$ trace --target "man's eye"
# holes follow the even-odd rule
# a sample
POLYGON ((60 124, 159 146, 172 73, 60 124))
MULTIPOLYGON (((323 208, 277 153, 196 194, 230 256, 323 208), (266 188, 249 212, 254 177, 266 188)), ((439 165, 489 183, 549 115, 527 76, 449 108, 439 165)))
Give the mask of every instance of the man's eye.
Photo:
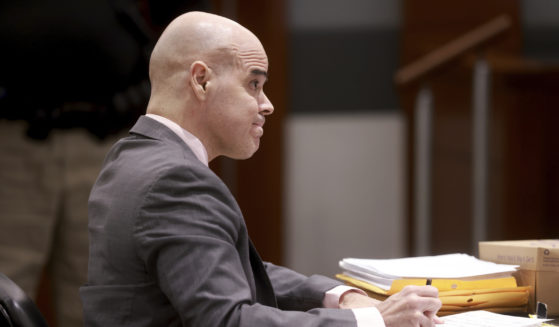
POLYGON ((250 83, 252 88, 256 90, 257 88, 258 90, 259 82, 260 81, 255 80, 254 81, 250 81, 252 82, 250 83))

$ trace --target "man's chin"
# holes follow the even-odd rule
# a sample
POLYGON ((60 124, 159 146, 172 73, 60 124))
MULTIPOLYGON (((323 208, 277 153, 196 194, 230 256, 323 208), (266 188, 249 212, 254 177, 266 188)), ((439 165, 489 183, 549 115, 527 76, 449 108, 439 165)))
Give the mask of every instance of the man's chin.
POLYGON ((225 156, 228 157, 228 158, 236 160, 245 160, 250 158, 257 152, 258 148, 258 146, 253 147, 255 148, 249 149, 248 149, 245 151, 225 156))

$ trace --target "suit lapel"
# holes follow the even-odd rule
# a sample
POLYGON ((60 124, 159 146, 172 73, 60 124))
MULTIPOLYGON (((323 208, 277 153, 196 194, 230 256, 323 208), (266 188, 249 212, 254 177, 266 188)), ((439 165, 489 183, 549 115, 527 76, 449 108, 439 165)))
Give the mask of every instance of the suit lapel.
POLYGON ((256 300, 257 302, 267 306, 276 307, 277 309, 277 302, 275 294, 271 283, 265 268, 262 261, 253 244, 251 240, 249 240, 249 255, 254 277, 256 289, 256 300))

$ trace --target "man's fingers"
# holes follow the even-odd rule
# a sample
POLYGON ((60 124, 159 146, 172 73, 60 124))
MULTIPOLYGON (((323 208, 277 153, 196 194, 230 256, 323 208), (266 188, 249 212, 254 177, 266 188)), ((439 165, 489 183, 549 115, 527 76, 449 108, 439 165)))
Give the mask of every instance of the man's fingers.
POLYGON ((425 315, 436 323, 443 323, 444 321, 436 315, 436 312, 431 311, 427 311, 423 313, 425 314, 425 315))
POLYGON ((443 320, 439 317, 435 315, 434 314, 433 318, 432 318, 436 325, 437 324, 444 324, 444 320, 443 320))
POLYGON ((406 286, 403 290, 410 294, 415 294, 417 297, 417 307, 423 312, 432 312, 432 315, 435 315, 441 307, 442 303, 438 297, 438 289, 432 286, 406 286))
POLYGON ((403 288, 401 292, 414 293, 420 296, 427 297, 438 297, 438 290, 436 287, 432 286, 422 286, 408 285, 403 288))
POLYGON ((419 325, 419 326, 424 327, 433 327, 435 326, 435 322, 432 318, 422 314, 420 318, 418 319, 419 325))
POLYGON ((420 299, 419 297, 420 305, 419 303, 420 307, 424 310, 422 311, 425 312, 429 311, 434 313, 434 314, 441 308, 442 304, 442 303, 438 297, 437 298, 425 297, 421 297, 420 299))
POLYGON ((438 292, 437 288, 430 286, 406 286, 399 293, 395 294, 379 305, 377 307, 383 316, 387 327, 417 326, 426 327, 432 327, 441 322, 436 315, 442 304, 438 296, 438 292))

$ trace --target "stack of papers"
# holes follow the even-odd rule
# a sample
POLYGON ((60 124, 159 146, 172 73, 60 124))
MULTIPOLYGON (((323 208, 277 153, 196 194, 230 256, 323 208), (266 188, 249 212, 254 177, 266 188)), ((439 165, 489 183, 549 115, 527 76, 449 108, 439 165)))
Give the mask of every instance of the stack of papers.
POLYGON ((399 259, 386 259, 382 260, 349 258, 343 259, 339 264, 346 275, 365 281, 380 288, 388 291, 391 287, 394 280, 403 279, 445 279, 478 280, 496 278, 510 277, 518 266, 499 264, 480 260, 472 256, 464 254, 449 254, 445 255, 403 258, 399 259))
POLYGON ((389 296, 398 292, 407 285, 426 285, 427 279, 432 280, 432 285, 439 289, 439 297, 444 304, 438 314, 443 315, 454 314, 459 312, 484 309, 495 312, 526 312, 530 288, 517 286, 516 280, 512 275, 518 266, 498 264, 481 260, 465 254, 449 254, 436 256, 415 257, 396 259, 367 259, 347 258, 338 263, 344 272, 336 276, 350 285, 363 289, 376 298, 382 300, 389 296))

